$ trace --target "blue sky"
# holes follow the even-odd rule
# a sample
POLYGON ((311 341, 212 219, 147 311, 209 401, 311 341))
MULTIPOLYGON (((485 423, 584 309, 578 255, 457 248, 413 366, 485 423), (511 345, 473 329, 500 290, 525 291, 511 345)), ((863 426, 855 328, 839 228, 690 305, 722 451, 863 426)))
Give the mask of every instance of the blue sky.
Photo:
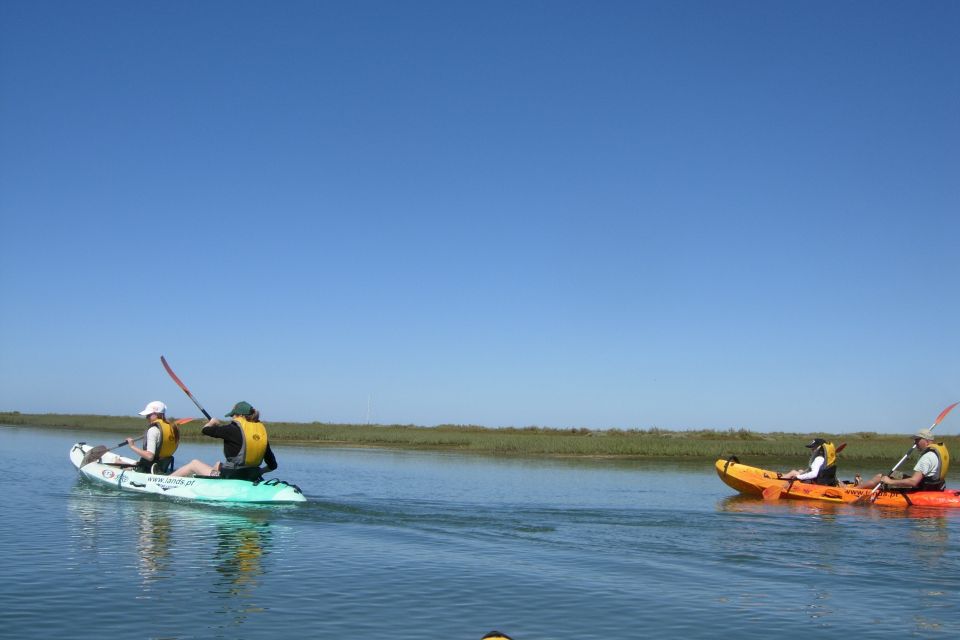
MULTIPOLYGON (((56 2, 8 0, 0 5, 0 410, 135 414, 148 400, 163 399, 177 417, 198 413, 159 365, 162 353, 210 413, 222 413, 241 398, 261 408, 266 420, 583 427, 900 432, 927 425, 960 394, 956 249, 960 220, 960 4, 953 2, 56 2)), ((960 432, 948 417, 940 429, 960 432)))

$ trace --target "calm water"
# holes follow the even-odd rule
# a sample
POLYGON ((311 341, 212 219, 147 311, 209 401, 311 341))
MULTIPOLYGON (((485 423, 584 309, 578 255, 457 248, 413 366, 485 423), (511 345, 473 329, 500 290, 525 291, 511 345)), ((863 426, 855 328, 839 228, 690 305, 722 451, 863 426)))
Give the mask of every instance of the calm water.
MULTIPOLYGON (((0 638, 303 638, 476 640, 494 628, 521 640, 608 638, 821 638, 960 637, 960 512, 898 512, 873 508, 761 501, 734 497, 708 465, 521 460, 360 449, 277 448, 281 478, 299 484, 311 500, 305 505, 251 508, 177 503, 95 488, 80 481, 66 455, 74 440, 115 445, 117 435, 0 428, 3 578, 0 582, 0 638)), ((177 460, 216 457, 215 444, 185 444, 177 460)))

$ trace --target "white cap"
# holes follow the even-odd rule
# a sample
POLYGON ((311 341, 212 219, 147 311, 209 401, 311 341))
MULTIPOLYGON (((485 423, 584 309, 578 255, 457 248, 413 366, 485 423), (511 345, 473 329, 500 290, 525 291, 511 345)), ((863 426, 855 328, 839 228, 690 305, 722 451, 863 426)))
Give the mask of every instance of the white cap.
POLYGON ((160 401, 153 401, 148 403, 144 409, 138 415, 145 416, 156 413, 157 414, 165 414, 167 409, 166 405, 160 401))

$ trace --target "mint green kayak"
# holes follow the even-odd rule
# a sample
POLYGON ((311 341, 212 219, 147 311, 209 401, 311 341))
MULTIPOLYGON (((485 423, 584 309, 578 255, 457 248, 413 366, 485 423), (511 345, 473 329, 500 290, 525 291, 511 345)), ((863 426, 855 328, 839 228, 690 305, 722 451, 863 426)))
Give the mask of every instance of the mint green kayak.
POLYGON ((99 460, 83 464, 84 457, 93 447, 84 443, 77 443, 70 449, 70 459, 82 477, 97 484, 113 487, 122 490, 188 500, 242 503, 288 503, 305 502, 306 498, 297 486, 273 479, 259 482, 253 482, 245 480, 202 477, 171 477, 166 475, 138 472, 131 468, 137 461, 106 451, 99 460))

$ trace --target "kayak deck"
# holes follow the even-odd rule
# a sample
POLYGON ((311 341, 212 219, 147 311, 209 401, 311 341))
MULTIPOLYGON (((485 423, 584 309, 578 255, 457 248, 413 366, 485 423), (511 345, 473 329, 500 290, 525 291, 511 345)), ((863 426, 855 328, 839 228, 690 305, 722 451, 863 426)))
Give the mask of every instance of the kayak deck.
POLYGON ((305 502, 306 498, 298 486, 274 479, 258 482, 244 480, 203 477, 173 477, 165 475, 139 472, 131 468, 137 461, 108 452, 99 460, 82 465, 83 458, 92 447, 83 442, 72 445, 69 458, 83 478, 97 484, 128 491, 189 500, 244 503, 288 503, 305 502))
POLYGON ((741 493, 747 495, 762 496, 767 488, 776 487, 780 490, 779 498, 815 500, 838 503, 874 504, 883 506, 902 507, 917 506, 960 507, 960 491, 955 490, 935 491, 905 492, 881 490, 875 492, 849 484, 842 484, 838 486, 827 486, 779 479, 776 472, 746 465, 739 462, 734 458, 729 459, 718 459, 715 464, 715 468, 721 480, 729 486, 741 493))

